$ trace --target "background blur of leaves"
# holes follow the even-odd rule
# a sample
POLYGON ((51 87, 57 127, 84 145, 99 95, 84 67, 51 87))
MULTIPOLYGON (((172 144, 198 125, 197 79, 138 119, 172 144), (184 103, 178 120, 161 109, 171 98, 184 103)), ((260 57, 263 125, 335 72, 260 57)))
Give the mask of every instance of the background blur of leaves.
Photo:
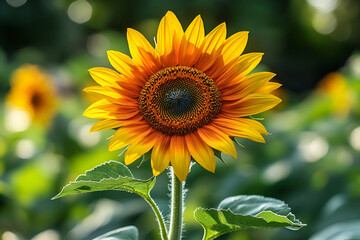
MULTIPOLYGON (((92 193, 51 201, 50 198, 57 194, 63 185, 98 164, 110 160, 124 161, 117 156, 120 152, 107 152, 108 139, 114 131, 86 134, 94 121, 82 117, 82 113, 92 100, 84 95, 80 89, 93 83, 86 69, 97 66, 109 66, 105 51, 110 49, 128 53, 126 27, 138 29, 153 43, 158 23, 167 10, 173 10, 185 28, 198 13, 202 15, 207 32, 222 22, 226 21, 229 35, 242 30, 251 31, 246 52, 265 52, 264 58, 257 70, 269 70, 277 73, 276 80, 284 85, 277 93, 284 102, 272 111, 260 116, 271 133, 265 145, 241 140, 245 148, 238 147, 238 160, 225 156, 227 166, 218 161, 216 173, 211 174, 195 164, 187 180, 187 207, 185 211, 186 239, 201 239, 201 227, 195 222, 192 211, 197 207, 216 207, 221 200, 231 195, 246 194, 257 194, 280 199, 288 203, 298 218, 309 225, 296 232, 285 230, 261 230, 232 234, 221 239, 330 239, 327 234, 354 234, 341 236, 359 236, 360 196, 360 2, 356 0, 336 0, 248 1, 224 0, 173 1, 157 0, 148 1, 82 0, 0 0, 0 234, 4 240, 23 239, 43 240, 72 239, 89 239, 119 227, 135 224, 140 230, 140 239, 157 239, 157 225, 150 209, 142 199, 126 193, 116 192, 92 193), (36 64, 50 76, 58 92, 57 114, 48 126, 33 124, 24 125, 25 118, 9 113, 5 103, 12 73, 24 64, 36 64)), ((159 177, 152 195, 165 213, 169 213, 167 204, 168 185, 166 173, 159 177)), ((151 177, 150 164, 146 161, 141 167, 129 166, 136 176, 145 179, 151 177)))

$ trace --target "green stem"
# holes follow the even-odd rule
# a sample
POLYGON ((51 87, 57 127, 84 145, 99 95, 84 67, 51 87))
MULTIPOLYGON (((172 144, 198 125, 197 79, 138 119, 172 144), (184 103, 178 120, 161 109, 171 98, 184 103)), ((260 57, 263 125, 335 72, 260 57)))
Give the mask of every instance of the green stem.
POLYGON ((181 238, 182 231, 183 205, 183 185, 180 181, 176 176, 173 170, 171 171, 172 179, 171 188, 172 192, 171 199, 171 216, 170 225, 169 236, 169 240, 180 240, 181 238))
POLYGON ((144 199, 149 203, 149 204, 152 208, 157 218, 160 229, 161 239, 164 240, 168 240, 167 234, 167 230, 161 213, 158 207, 151 197, 147 198, 144 199))

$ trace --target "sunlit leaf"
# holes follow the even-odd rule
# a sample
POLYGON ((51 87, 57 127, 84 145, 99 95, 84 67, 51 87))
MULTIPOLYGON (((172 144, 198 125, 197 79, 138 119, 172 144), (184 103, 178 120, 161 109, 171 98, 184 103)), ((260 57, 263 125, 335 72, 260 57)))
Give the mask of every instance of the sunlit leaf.
POLYGON ((205 240, 214 239, 224 234, 235 231, 251 229, 269 229, 273 228, 286 227, 292 230, 296 230, 306 225, 295 218, 287 204, 279 200, 271 198, 266 198, 262 196, 250 195, 251 196, 240 195, 238 196, 230 197, 223 200, 219 205, 218 209, 207 209, 199 208, 195 210, 195 218, 203 227, 205 232, 203 239, 205 240))
POLYGON ((71 182, 63 188, 61 192, 52 199, 54 199, 62 197, 67 195, 88 192, 102 191, 109 190, 120 190, 135 193, 146 199, 150 198, 149 193, 155 183, 155 177, 145 181, 139 179, 135 179, 132 174, 130 170, 124 164, 115 161, 111 161, 100 165, 86 172, 85 175, 81 175, 73 182, 71 182))
POLYGON ((129 226, 121 228, 109 232, 98 237, 93 239, 94 240, 138 240, 139 234, 138 229, 134 226, 129 226))

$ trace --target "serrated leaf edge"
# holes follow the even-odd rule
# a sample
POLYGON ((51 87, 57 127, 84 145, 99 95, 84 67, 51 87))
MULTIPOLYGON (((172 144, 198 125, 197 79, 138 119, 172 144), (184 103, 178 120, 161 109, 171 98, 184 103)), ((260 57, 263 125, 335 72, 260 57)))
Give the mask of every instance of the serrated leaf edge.
MULTIPOLYGON (((96 183, 101 184, 102 181, 111 180, 118 180, 121 178, 125 179, 127 178, 133 180, 134 180, 145 183, 147 182, 154 181, 155 177, 152 177, 147 180, 143 180, 134 178, 133 177, 131 178, 126 176, 126 177, 119 176, 118 178, 114 178, 110 177, 108 178, 104 178, 99 181, 86 181, 82 180, 78 181, 72 181, 63 187, 61 191, 55 196, 50 200, 54 200, 65 196, 61 196, 61 195, 66 187, 67 187, 74 183, 96 183)), ((137 194, 142 197, 144 198, 148 198, 148 197, 137 191, 132 191, 120 189, 122 190, 117 190, 118 191, 124 191, 137 194)), ((152 188, 151 187, 148 191, 148 195, 149 194, 152 188)), ((73 195, 76 193, 71 193, 73 194, 66 194, 69 195, 73 195)), ((76 178, 78 179, 81 175, 80 175, 76 178)), ((152 183, 150 186, 153 185, 152 183)), ((90 171, 92 170, 87 170, 90 171)), ((116 189, 114 189, 115 190, 116 192, 116 189)), ((107 190, 102 190, 105 191, 107 190)), ((100 189, 99 191, 101 191, 100 189)))
MULTIPOLYGON (((120 164, 124 166, 128 169, 128 167, 124 164, 120 162, 112 160, 110 160, 110 161, 102 163, 89 170, 86 170, 84 174, 78 175, 73 183, 76 182, 80 182, 76 180, 78 179, 82 176, 86 176, 87 173, 93 171, 98 168, 104 165, 113 163, 120 164)), ((133 178, 135 179, 131 171, 129 171, 132 177, 133 178)), ((93 182, 98 182, 96 181, 90 181, 93 182)), ((114 178, 110 177, 108 178, 112 178, 112 179, 114 178)), ((100 179, 99 183, 101 181, 100 179)))
POLYGON ((271 220, 270 222, 266 221, 263 217, 258 217, 258 215, 259 214, 264 212, 268 212, 280 217, 284 217, 288 220, 295 225, 301 225, 301 227, 305 226, 307 225, 302 223, 297 219, 295 217, 295 220, 298 220, 300 223, 295 223, 288 218, 287 216, 290 214, 295 215, 290 212, 288 215, 284 216, 285 215, 280 215, 271 211, 263 211, 255 215, 248 214, 248 215, 237 213, 232 212, 232 210, 230 208, 226 209, 207 208, 206 208, 205 208, 200 207, 196 208, 194 212, 195 212, 199 209, 206 210, 226 211, 228 211, 235 215, 240 216, 250 216, 255 217, 259 219, 262 219, 268 223, 272 222, 271 220))
MULTIPOLYGON (((254 216, 254 217, 258 218, 262 218, 268 223, 274 222, 272 221, 266 221, 266 219, 262 217, 257 216, 262 213, 266 213, 268 212, 280 217, 284 217, 285 218, 289 221, 295 225, 299 225, 301 227, 306 226, 306 224, 301 223, 301 221, 295 218, 294 218, 295 220, 299 222, 300 223, 297 223, 293 221, 288 218, 289 215, 293 215, 295 217, 295 215, 294 214, 290 212, 289 214, 285 216, 286 215, 280 215, 269 210, 267 211, 263 211, 254 216)), ((249 215, 252 216, 254 215, 249 215)), ((246 214, 245 216, 247 216, 246 214)))
MULTIPOLYGON (((227 211, 237 216, 245 216, 243 217, 249 216, 264 220, 266 223, 270 223, 274 221, 267 222, 263 217, 259 217, 256 215, 249 215, 251 214, 246 215, 232 212, 230 208, 226 209, 207 208, 206 208, 199 207, 195 209, 194 214, 195 218, 201 225, 205 231, 204 238, 205 240, 211 240, 216 238, 224 234, 237 231, 237 229, 227 231, 220 234, 217 234, 211 237, 211 238, 205 239, 205 238, 207 231, 207 230, 197 219, 195 215, 195 214, 199 209, 206 210, 214 210, 218 212, 221 211, 227 211)), ((306 226, 306 224, 301 223, 298 219, 294 218, 300 222, 299 224, 294 222, 287 218, 288 215, 291 214, 295 216, 295 215, 290 212, 287 216, 280 215, 275 213, 271 211, 263 211, 259 213, 257 214, 259 214, 263 212, 270 212, 276 215, 281 217, 285 217, 288 221, 295 225, 301 227, 299 228, 306 226)))

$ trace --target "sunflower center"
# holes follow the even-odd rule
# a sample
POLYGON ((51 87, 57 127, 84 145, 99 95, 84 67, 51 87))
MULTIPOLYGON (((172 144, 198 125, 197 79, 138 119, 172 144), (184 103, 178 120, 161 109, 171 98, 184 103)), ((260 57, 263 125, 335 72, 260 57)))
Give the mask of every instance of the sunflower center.
POLYGON ((143 88, 139 98, 139 106, 144 118, 152 127, 161 132, 168 135, 184 135, 193 131, 202 126, 209 124, 214 117, 219 112, 222 105, 220 92, 215 85, 212 79, 202 72, 192 67, 180 66, 163 69, 151 76, 143 88))
POLYGON ((42 103, 42 96, 38 93, 34 93, 34 94, 31 98, 31 103, 34 107, 35 109, 39 108, 42 103))

